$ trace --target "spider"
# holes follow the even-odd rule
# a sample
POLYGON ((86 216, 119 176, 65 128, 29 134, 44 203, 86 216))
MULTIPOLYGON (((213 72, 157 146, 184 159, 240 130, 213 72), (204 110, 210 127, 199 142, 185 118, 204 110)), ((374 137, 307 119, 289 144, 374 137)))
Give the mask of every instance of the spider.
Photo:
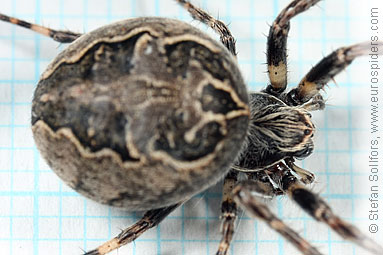
MULTIPOLYGON (((287 78, 286 63, 286 42, 289 29, 289 20, 319 2, 298 0, 293 2, 281 12, 271 27, 268 39, 268 50, 267 54, 268 70, 271 83, 260 93, 250 93, 251 116, 254 126, 261 126, 265 129, 262 138, 257 137, 256 129, 250 128, 248 139, 256 140, 245 144, 246 149, 237 159, 231 170, 225 178, 222 207, 223 231, 223 237, 220 243, 217 254, 226 254, 234 232, 234 222, 237 217, 237 209, 238 205, 264 221, 290 241, 302 252, 306 254, 320 254, 318 250, 302 238, 293 230, 281 221, 262 203, 252 195, 257 194, 261 196, 268 197, 287 194, 305 210, 318 220, 327 223, 345 238, 353 241, 378 255, 382 248, 360 233, 357 229, 333 215, 331 210, 323 200, 302 186, 313 181, 313 174, 295 165, 294 158, 304 158, 311 154, 313 146, 311 139, 314 127, 310 119, 309 111, 324 109, 324 101, 319 92, 328 81, 347 66, 355 57, 366 54, 369 45, 359 44, 339 49, 331 54, 312 69, 298 87, 286 93, 287 78), (284 119, 291 119, 300 125, 290 129, 284 119), (272 122, 285 127, 282 131, 277 128, 273 130, 272 122), (238 180, 238 173, 244 173, 248 180, 238 180), (275 139, 269 141, 268 131, 273 131, 275 139), (273 146, 278 148, 278 152, 272 151, 273 146), (266 146, 252 146, 266 143, 266 146), (273 106, 266 110, 268 105, 273 106), (302 140, 297 142, 298 138, 302 140)), ((165 217, 181 204, 148 211, 140 221, 123 232, 115 239, 86 254, 103 254, 133 240, 146 230, 158 224, 165 217)), ((178 1, 191 13, 194 18, 211 26, 221 37, 221 41, 232 54, 236 57, 235 40, 226 26, 202 10, 197 8, 187 1, 178 1)), ((2 19, 36 30, 63 43, 71 42, 81 35, 63 31, 56 31, 38 27, 2 16, 2 19)))

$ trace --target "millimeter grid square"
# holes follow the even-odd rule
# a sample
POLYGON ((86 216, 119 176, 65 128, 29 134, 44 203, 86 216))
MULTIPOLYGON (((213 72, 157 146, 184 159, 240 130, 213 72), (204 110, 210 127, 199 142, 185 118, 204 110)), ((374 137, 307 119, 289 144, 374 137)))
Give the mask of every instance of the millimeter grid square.
MULTIPOLYGON (((33 90, 46 66, 65 46, 27 30, 2 22, 0 26, 0 240, 0 253, 13 255, 80 254, 82 249, 89 250, 118 234, 121 229, 132 224, 140 217, 141 213, 129 213, 84 199, 60 181, 44 162, 34 145, 30 129, 30 109, 33 90)), ((360 227, 363 232, 368 233, 368 170, 368 133, 369 97, 368 59, 364 58, 355 61, 347 70, 336 77, 337 87, 332 81, 324 94, 328 105, 325 111, 312 113, 317 130, 315 137, 316 147, 314 154, 300 164, 316 174, 317 180, 310 188, 321 194, 342 217, 360 227)), ((326 0, 292 20, 288 45, 289 86, 295 86, 313 65, 336 48, 358 42, 369 40, 369 11, 371 7, 379 7, 383 12, 383 5, 379 0, 367 1, 362 6, 359 0, 326 0)), ((54 28, 65 29, 82 33, 121 19, 144 16, 163 16, 180 19, 192 24, 218 39, 210 29, 191 18, 187 12, 170 0, 2 0, 2 13, 54 28)), ((110 254, 214 254, 219 244, 221 183, 196 196, 169 216, 159 227, 149 231, 134 242, 110 254)), ((274 18, 290 1, 232 0, 194 0, 194 4, 208 11, 228 24, 237 41, 238 61, 249 90, 260 90, 268 84, 266 70, 266 34, 274 18)), ((272 210, 325 254, 365 254, 367 253, 343 240, 325 226, 313 220, 287 198, 265 200, 272 210)), ((230 251, 233 255, 261 254, 280 255, 300 254, 299 252, 264 224, 241 213, 230 251)), ((372 235, 376 241, 383 243, 383 234, 372 235)))

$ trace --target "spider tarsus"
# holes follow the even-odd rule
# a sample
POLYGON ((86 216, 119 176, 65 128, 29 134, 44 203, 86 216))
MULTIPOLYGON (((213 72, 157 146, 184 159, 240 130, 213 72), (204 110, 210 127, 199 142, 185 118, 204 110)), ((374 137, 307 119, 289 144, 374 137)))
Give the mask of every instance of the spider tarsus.
POLYGON ((97 251, 99 250, 94 249, 96 250, 92 250, 83 254, 84 255, 102 255, 97 251))
POLYGON ((368 42, 364 42, 352 45, 348 47, 344 47, 346 48, 346 56, 353 59, 360 56, 366 55, 372 53, 372 47, 376 47, 377 52, 376 53, 380 55, 382 55, 383 53, 383 51, 381 47, 383 46, 383 41, 374 41, 376 42, 366 41, 368 42))
POLYGON ((25 28, 41 34, 45 36, 50 37, 54 40, 61 43, 68 43, 72 42, 82 35, 81 34, 68 31, 55 30, 42 26, 35 24, 19 19, 15 18, 2 14, 0 14, 0 20, 14 24, 25 28))
POLYGON ((70 43, 77 39, 77 38, 81 36, 81 34, 75 33, 68 31, 50 31, 50 32, 49 36, 56 41, 62 43, 70 43))
POLYGON ((326 223, 328 222, 329 226, 333 229, 341 236, 345 239, 348 240, 352 241, 362 247, 377 255, 382 255, 383 253, 383 247, 377 244, 371 239, 366 236, 358 229, 354 226, 344 221, 338 217, 334 215, 332 215, 331 219, 328 219, 326 223))
POLYGON ((184 0, 174 0, 177 2, 188 11, 193 18, 211 27, 215 32, 219 34, 221 42, 229 51, 233 56, 237 56, 236 45, 236 41, 232 35, 228 27, 221 21, 214 18, 208 13, 201 9, 196 7, 188 1, 184 0))

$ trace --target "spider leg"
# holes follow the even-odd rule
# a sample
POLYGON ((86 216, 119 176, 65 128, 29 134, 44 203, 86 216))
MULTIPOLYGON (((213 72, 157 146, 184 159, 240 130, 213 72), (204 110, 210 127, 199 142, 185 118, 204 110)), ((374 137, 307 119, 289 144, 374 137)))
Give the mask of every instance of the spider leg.
POLYGON ((211 27, 214 31, 220 35, 220 39, 221 41, 227 49, 231 52, 233 56, 237 56, 235 44, 235 40, 227 26, 221 21, 214 18, 209 14, 203 10, 192 5, 189 1, 183 0, 175 0, 180 4, 190 13, 193 18, 211 27))
MULTIPOLYGON (((321 89, 335 76, 343 70, 357 57, 369 54, 373 46, 370 41, 364 43, 356 44, 351 46, 339 48, 324 58, 316 65, 311 69, 301 81, 298 86, 287 93, 285 101, 290 105, 301 105, 316 97, 321 89)), ((376 45, 382 45, 382 42, 377 42, 376 45)), ((378 53, 382 55, 382 52, 378 53)))
POLYGON ((124 230, 116 237, 108 241, 95 249, 85 253, 84 255, 103 255, 108 253, 116 249, 133 241, 146 231, 156 226, 166 217, 179 206, 183 203, 179 203, 170 206, 152 210, 147 211, 142 218, 142 219, 130 227, 124 230))
POLYGON ((294 158, 289 158, 285 159, 286 164, 290 167, 291 171, 292 170, 301 177, 300 181, 305 184, 311 184, 315 179, 315 175, 311 172, 300 167, 294 164, 294 158))
POLYGON ((284 193, 278 186, 271 178, 270 176, 270 172, 267 170, 260 170, 262 171, 251 172, 247 173, 248 180, 250 180, 255 184, 252 188, 252 192, 258 196, 260 197, 267 198, 272 198, 277 195, 284 195, 284 193))
POLYGON ((30 23, 20 19, 15 18, 2 14, 0 14, 0 20, 14 24, 31 30, 46 36, 50 37, 54 40, 61 43, 68 43, 72 42, 82 35, 80 34, 68 31, 55 30, 42 26, 35 24, 30 23))
POLYGON ((216 255, 223 255, 227 254, 234 232, 236 217, 237 219, 237 205, 233 199, 232 191, 237 181, 238 172, 232 171, 224 178, 223 190, 223 194, 221 206, 221 217, 222 223, 221 228, 222 238, 219 245, 216 255))
POLYGON ((305 11, 320 1, 321 0, 294 0, 285 8, 281 12, 277 17, 270 28, 267 43, 267 55, 268 73, 271 84, 266 87, 266 92, 274 95, 278 95, 286 89, 287 83, 287 54, 286 47, 288 34, 290 27, 290 20, 297 15, 305 11))
POLYGON ((320 255, 321 253, 307 241, 301 237, 298 233, 289 227, 274 214, 270 210, 265 204, 261 202, 254 196, 254 192, 257 192, 256 187, 257 183, 252 180, 248 180, 240 183, 236 186, 233 192, 234 196, 234 201, 238 203, 244 210, 248 212, 253 216, 264 221, 266 223, 273 229, 294 245, 299 251, 306 255, 320 255))
POLYGON ((290 171, 286 165, 280 164, 282 168, 277 174, 280 175, 280 181, 281 187, 289 196, 293 200, 305 211, 315 219, 328 225, 336 232, 345 239, 355 243, 376 255, 383 255, 383 248, 361 232, 359 229, 341 219, 334 213, 326 202, 316 194, 306 189, 290 171))
MULTIPOLYGON (((235 221, 237 217, 237 203, 233 199, 233 190, 238 181, 238 171, 233 170, 225 177, 223 187, 223 197, 221 207, 222 231, 222 238, 219 245, 216 255, 223 255, 227 254, 234 232, 235 225, 235 221)), ((265 171, 261 170, 259 171, 246 173, 249 180, 252 180, 253 188, 252 192, 256 192, 257 196, 261 197, 270 198, 274 197, 276 195, 281 195, 285 193, 277 187, 277 185, 273 184, 271 179, 265 171)))

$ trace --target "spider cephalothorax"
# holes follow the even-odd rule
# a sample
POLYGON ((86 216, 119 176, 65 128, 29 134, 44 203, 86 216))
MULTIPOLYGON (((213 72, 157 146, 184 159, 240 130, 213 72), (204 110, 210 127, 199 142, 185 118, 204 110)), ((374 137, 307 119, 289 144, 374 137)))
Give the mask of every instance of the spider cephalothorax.
POLYGON ((312 139, 314 131, 314 126, 312 122, 310 113, 303 108, 297 107, 289 106, 274 96, 264 93, 250 93, 250 105, 251 113, 248 133, 246 140, 235 165, 243 170, 248 169, 249 171, 260 170, 270 166, 283 159, 290 157, 304 158, 311 154, 314 147, 312 139))

